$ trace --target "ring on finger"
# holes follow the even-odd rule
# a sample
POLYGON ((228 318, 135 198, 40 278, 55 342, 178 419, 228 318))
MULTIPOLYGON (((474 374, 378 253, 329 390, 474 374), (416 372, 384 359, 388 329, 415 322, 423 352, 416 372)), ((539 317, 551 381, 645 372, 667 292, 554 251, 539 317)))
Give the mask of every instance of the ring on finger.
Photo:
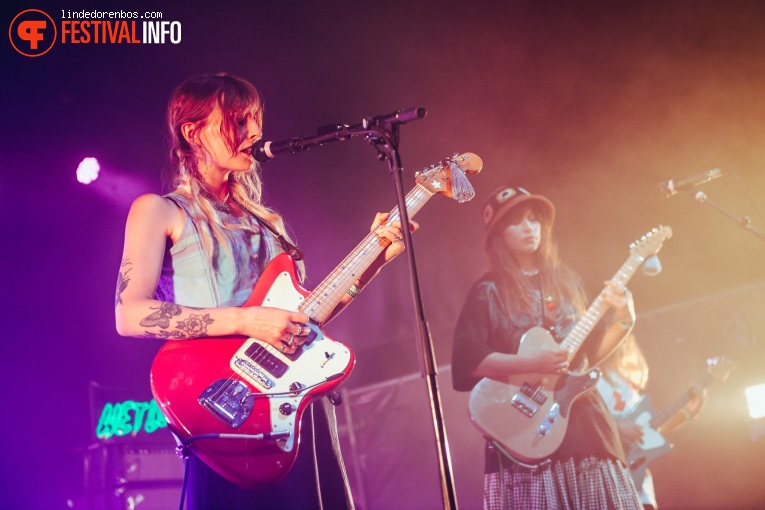
POLYGON ((279 351, 283 353, 285 352, 287 346, 283 344, 279 347, 279 351))
POLYGON ((395 243, 397 242, 402 243, 403 241, 403 239, 399 237, 395 237, 394 241, 392 242, 395 243))
POLYGON ((295 345, 295 338, 293 334, 290 334, 288 339, 287 346, 292 347, 295 345))
POLYGON ((303 326, 299 324, 298 325, 298 330, 295 334, 295 336, 300 336, 302 334, 303 330, 303 326))

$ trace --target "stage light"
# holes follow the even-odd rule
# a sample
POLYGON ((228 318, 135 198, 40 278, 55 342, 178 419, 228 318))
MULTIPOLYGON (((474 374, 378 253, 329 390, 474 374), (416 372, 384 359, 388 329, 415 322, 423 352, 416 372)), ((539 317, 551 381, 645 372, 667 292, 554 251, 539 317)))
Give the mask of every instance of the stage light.
POLYGON ((92 157, 86 157, 80 163, 77 168, 76 173, 78 182, 85 184, 89 184, 97 179, 100 170, 100 166, 96 158, 92 157))
POLYGON ((765 384, 762 384, 750 387, 745 390, 746 397, 749 410, 750 418, 754 420, 765 417, 765 384))

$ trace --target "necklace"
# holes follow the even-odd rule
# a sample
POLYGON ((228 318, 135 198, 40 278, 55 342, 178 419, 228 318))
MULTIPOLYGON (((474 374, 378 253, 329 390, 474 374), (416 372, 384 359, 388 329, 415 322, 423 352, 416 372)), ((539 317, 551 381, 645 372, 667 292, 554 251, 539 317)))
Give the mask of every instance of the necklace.
POLYGON ((228 203, 229 197, 228 193, 225 198, 221 200, 214 196, 212 202, 213 207, 218 210, 225 213, 231 213, 231 208, 228 203))
POLYGON ((216 210, 226 213, 231 213, 231 208, 228 203, 230 196, 230 192, 227 193, 223 200, 219 199, 216 195, 209 190, 205 188, 201 189, 201 194, 207 198, 208 200, 216 210))

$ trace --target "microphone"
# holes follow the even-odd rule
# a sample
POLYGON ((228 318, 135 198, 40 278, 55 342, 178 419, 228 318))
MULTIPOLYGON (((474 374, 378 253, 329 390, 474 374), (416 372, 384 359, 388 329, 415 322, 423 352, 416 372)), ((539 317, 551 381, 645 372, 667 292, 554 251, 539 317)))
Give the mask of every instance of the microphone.
POLYGON ((719 169, 712 169, 703 173, 694 175, 678 181, 670 180, 659 183, 657 190, 659 194, 668 198, 680 192, 688 191, 692 188, 700 185, 717 178, 721 177, 724 173, 719 169))
POLYGON ((255 142, 252 146, 246 149, 253 157, 253 158, 259 162, 266 162, 271 159, 275 157, 277 153, 272 152, 271 147, 273 144, 273 142, 260 139, 255 142))
POLYGON ((398 110, 389 114, 376 116, 371 118, 364 119, 365 123, 369 125, 396 124, 404 124, 425 117, 427 112, 426 108, 422 106, 398 110))
MULTIPOLYGON (((261 139, 257 141, 245 151, 251 154, 256 161, 263 163, 275 158, 278 154, 287 153, 294 153, 316 147, 332 141, 342 140, 347 138, 338 137, 334 136, 334 131, 328 135, 324 134, 313 137, 297 137, 286 140, 273 142, 261 139)), ((330 127, 339 129, 341 126, 327 126, 330 127)))
POLYGON ((294 153, 323 145, 329 142, 347 140, 354 136, 368 132, 370 126, 385 126, 402 124, 423 118, 427 112, 425 106, 416 107, 398 110, 393 113, 364 118, 361 124, 352 126, 333 124, 318 128, 316 136, 293 137, 287 140, 273 142, 261 139, 257 141, 250 147, 244 150, 252 155, 255 160, 262 163, 266 162, 282 153, 294 153))

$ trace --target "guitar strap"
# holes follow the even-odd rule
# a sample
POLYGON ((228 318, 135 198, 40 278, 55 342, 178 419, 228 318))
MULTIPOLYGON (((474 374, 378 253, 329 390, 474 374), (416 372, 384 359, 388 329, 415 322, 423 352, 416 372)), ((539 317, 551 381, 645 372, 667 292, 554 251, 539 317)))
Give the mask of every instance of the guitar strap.
POLYGON ((294 260, 298 261, 303 260, 303 253, 292 243, 288 240, 280 233, 268 222, 259 217, 258 215, 240 204, 236 202, 239 207, 253 217, 261 227, 263 227, 270 231, 278 241, 285 253, 289 254, 294 260))

